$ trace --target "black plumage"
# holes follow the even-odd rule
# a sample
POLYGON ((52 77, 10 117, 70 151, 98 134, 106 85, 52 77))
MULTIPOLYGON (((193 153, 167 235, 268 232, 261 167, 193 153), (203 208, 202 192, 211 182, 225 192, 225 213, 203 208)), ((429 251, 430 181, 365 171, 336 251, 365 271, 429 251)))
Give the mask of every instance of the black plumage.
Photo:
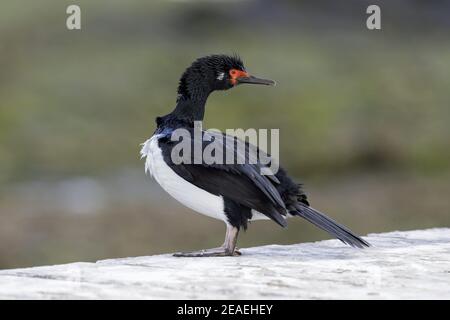
MULTIPOLYGON (((370 246, 367 242, 322 213, 310 207, 307 197, 300 184, 294 182, 281 167, 274 175, 261 175, 261 169, 268 166, 261 163, 258 157, 258 148, 236 138, 217 133, 206 132, 210 139, 201 139, 202 150, 213 142, 220 143, 222 156, 233 148, 236 159, 240 157, 246 160, 251 158, 257 160, 252 164, 247 162, 240 164, 196 163, 192 157, 183 163, 173 163, 172 150, 178 142, 170 140, 174 130, 181 128, 189 131, 193 137, 194 122, 203 120, 206 101, 210 93, 216 90, 227 90, 241 83, 250 83, 271 85, 272 81, 253 77, 248 74, 240 58, 236 56, 214 55, 197 59, 183 74, 179 83, 177 100, 175 109, 169 114, 156 119, 157 127, 155 134, 158 138, 158 145, 165 163, 170 169, 187 182, 222 199, 224 215, 227 221, 227 234, 224 245, 219 248, 199 252, 178 254, 184 256, 202 256, 235 255, 239 252, 235 250, 237 234, 241 228, 246 229, 254 214, 263 214, 281 226, 287 227, 286 217, 289 215, 302 217, 345 243, 355 247, 370 246), (243 149, 238 148, 238 144, 246 144, 243 149), (243 154, 236 150, 245 150, 243 154), (225 143, 231 139, 233 143, 225 143)), ((194 144, 194 138, 190 138, 189 144, 194 144)))

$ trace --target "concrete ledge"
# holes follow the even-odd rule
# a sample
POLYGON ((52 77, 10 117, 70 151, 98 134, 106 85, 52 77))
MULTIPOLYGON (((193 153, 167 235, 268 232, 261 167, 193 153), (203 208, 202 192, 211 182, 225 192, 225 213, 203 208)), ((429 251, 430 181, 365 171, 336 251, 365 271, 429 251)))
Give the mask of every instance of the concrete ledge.
POLYGON ((175 258, 170 255, 162 255, 98 261, 94 263, 74 263, 62 265, 6 270, 0 271, 0 299, 259 299, 450 299, 450 228, 441 228, 415 231, 374 234, 364 237, 375 246, 365 250, 358 250, 345 246, 336 240, 290 245, 274 245, 243 249, 243 256, 220 258, 175 258))

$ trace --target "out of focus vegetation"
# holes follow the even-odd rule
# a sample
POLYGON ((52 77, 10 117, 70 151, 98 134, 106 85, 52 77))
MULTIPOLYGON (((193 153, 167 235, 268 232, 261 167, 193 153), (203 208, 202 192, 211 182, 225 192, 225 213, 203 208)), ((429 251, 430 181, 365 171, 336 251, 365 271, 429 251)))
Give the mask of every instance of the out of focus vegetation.
MULTIPOLYGON (((177 81, 184 68, 196 58, 205 54, 239 52, 250 72, 278 80, 275 88, 240 87, 226 93, 214 93, 208 102, 205 125, 216 128, 281 128, 281 163, 304 183, 314 205, 361 233, 450 225, 450 173, 450 21, 448 17, 450 5, 441 1, 377 1, 382 9, 382 31, 368 31, 365 26, 367 1, 317 1, 308 3, 293 1, 94 1, 18 0, 1 3, 0 17, 0 268, 125 256, 214 246, 222 240, 222 224, 192 213, 163 193, 143 172, 143 164, 138 155, 139 144, 153 133, 155 116, 168 113, 174 106, 177 81), (82 11, 82 31, 68 31, 65 26, 66 6, 79 3, 82 11)), ((266 221, 254 223, 240 241, 241 246, 275 243, 289 243, 327 238, 324 234, 303 222, 292 220, 288 232, 266 221)))

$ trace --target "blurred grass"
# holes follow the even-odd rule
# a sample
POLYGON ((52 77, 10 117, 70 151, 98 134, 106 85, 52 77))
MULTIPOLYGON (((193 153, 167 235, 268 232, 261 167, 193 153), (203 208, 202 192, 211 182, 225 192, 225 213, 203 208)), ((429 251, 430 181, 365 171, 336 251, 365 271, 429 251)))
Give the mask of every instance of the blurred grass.
MULTIPOLYGON (((164 208, 174 201, 164 197, 156 207, 144 202, 88 216, 66 218, 63 212, 41 212, 37 207, 32 215, 23 213, 11 200, 22 201, 10 192, 15 186, 33 181, 58 181, 80 176, 99 177, 113 175, 123 168, 143 168, 138 155, 139 146, 154 130, 154 117, 170 112, 174 105, 177 81, 184 68, 200 55, 239 52, 250 72, 278 80, 275 88, 240 87, 229 92, 215 92, 208 102, 205 126, 217 128, 280 128, 282 163, 292 174, 314 186, 311 196, 320 209, 329 209, 333 216, 366 233, 373 230, 359 219, 356 211, 371 208, 371 223, 378 231, 422 226, 449 225, 450 205, 439 203, 439 212, 435 211, 436 199, 433 192, 446 198, 450 160, 450 43, 448 39, 448 21, 442 14, 448 6, 431 1, 428 5, 401 1, 395 4, 383 2, 383 31, 367 31, 364 24, 365 1, 352 1, 338 7, 329 1, 321 1, 314 5, 289 1, 253 1, 213 2, 155 1, 151 3, 136 1, 19 1, 3 3, 0 12, 0 135, 0 223, 3 227, 0 267, 49 263, 122 255, 140 254, 170 250, 215 245, 222 237, 210 235, 212 223, 199 217, 188 231, 169 224, 184 218, 166 217, 164 208), (82 9, 82 31, 68 31, 65 27, 65 9, 68 4, 79 4, 82 9), (370 195, 386 189, 393 191, 384 197, 393 203, 386 207, 370 195), (427 189, 428 195, 410 193, 405 179, 413 181, 420 193, 427 189), (160 230, 172 229, 171 234, 157 232, 152 239, 143 226, 160 230), (103 225, 111 220, 117 229, 112 236, 103 225), (11 250, 11 243, 24 250, 21 254, 11 250), (367 201, 352 209, 359 196, 367 201), (121 237, 121 231, 135 238, 121 237), (391 177, 373 182, 378 176, 391 177)), ((321 233, 298 222, 287 232, 257 223, 244 238, 244 244, 256 244, 271 240, 284 242, 317 239, 321 233), (257 228, 269 228, 264 231, 251 231, 257 228)), ((175 211, 189 211, 177 206, 175 211)))

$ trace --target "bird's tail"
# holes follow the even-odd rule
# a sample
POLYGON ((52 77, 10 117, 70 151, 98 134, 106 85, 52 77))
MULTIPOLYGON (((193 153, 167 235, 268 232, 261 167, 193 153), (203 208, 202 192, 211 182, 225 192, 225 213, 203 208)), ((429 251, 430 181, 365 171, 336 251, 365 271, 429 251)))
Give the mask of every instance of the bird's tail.
POLYGON ((356 235, 350 230, 344 226, 336 222, 324 214, 302 203, 296 203, 295 206, 296 210, 289 213, 299 216, 305 219, 313 224, 318 227, 322 229, 341 241, 351 246, 361 248, 368 247, 371 245, 360 237, 356 235))

